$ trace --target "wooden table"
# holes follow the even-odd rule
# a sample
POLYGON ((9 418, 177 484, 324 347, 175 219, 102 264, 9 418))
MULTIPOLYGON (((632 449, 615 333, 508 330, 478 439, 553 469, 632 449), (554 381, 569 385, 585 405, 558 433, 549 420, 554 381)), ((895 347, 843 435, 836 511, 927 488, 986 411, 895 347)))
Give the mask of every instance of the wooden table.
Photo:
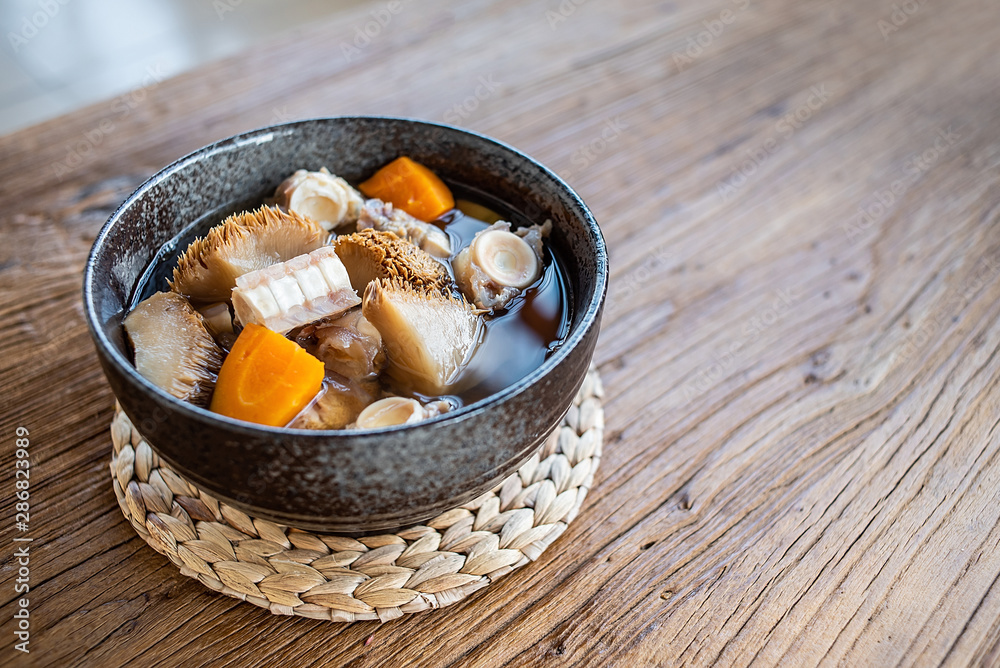
POLYGON ((143 89, 0 139, 0 302, 3 360, 0 664, 49 666, 174 665, 528 666, 997 664, 1000 660, 1000 420, 1000 85, 1000 16, 990 0, 794 2, 790 0, 714 0, 708 3, 572 0, 451 3, 432 1, 366 6, 330 24, 314 26, 235 58, 143 89), (118 203, 151 172, 201 145, 236 132, 291 118, 355 113, 401 115, 453 122, 513 143, 561 173, 592 207, 612 250, 612 283, 597 360, 607 391, 606 455, 580 517, 539 560, 454 607, 388 623, 334 624, 280 617, 207 591, 147 546, 121 517, 109 480, 111 396, 97 363, 80 311, 81 268, 95 233, 118 203), (15 652, 15 427, 31 430, 30 656, 15 652))

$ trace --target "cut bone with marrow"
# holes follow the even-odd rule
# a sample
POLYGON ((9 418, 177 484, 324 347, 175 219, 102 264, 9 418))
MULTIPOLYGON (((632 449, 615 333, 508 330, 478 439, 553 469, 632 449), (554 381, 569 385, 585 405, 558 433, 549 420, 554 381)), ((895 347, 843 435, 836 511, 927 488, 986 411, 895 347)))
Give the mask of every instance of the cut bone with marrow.
POLYGON ((399 280, 419 289, 430 291, 441 291, 451 286, 451 278, 446 268, 429 254, 391 232, 385 232, 372 229, 366 229, 356 233, 337 237, 335 247, 350 276, 351 284, 362 295, 368 284, 377 279, 399 280))
POLYGON ((223 353, 207 330, 203 318, 184 297, 172 292, 159 292, 142 302, 125 318, 124 327, 134 350, 136 368, 140 375, 175 397, 202 406, 208 406, 223 359, 223 353))
POLYGON ((387 373, 400 384, 422 394, 433 395, 445 394, 458 377, 470 358, 479 338, 479 320, 468 303, 445 294, 420 291, 398 280, 378 279, 369 284, 364 294, 363 314, 381 333, 387 357, 387 373))
POLYGON ((394 233, 399 237, 408 241, 435 257, 448 258, 451 254, 451 243, 447 233, 434 225, 420 220, 403 210, 395 207, 391 202, 384 202, 379 199, 370 199, 365 202, 357 222, 357 230, 372 229, 394 233))
POLYGON ((299 169, 278 186, 274 195, 276 204, 314 221, 328 231, 357 221, 364 201, 361 194, 340 177, 333 175, 324 167, 318 172, 299 169))
POLYGON ((280 333, 319 319, 338 314, 360 303, 360 299, 352 288, 348 274, 333 248, 327 246, 264 269, 240 276, 232 293, 233 306, 238 320, 243 324, 256 323, 280 333))
POLYGON ((552 224, 548 222, 543 226, 533 226, 512 234, 509 222, 499 221, 487 229, 477 233, 472 242, 456 256, 453 262, 457 284, 465 296, 478 308, 487 310, 502 308, 538 279, 542 270, 542 237, 547 236, 552 224))
POLYGON ((321 247, 323 231, 317 224, 294 213, 285 213, 275 207, 262 207, 257 210, 229 216, 223 223, 212 228, 205 237, 192 242, 179 260, 170 285, 172 290, 200 302, 215 302, 228 301, 239 276, 295 257, 321 247))

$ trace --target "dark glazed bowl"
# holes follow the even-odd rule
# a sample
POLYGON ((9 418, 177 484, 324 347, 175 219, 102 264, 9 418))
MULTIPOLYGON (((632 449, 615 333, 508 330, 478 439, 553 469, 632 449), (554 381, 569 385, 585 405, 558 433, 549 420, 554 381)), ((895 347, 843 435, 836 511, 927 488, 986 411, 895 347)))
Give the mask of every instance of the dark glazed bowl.
POLYGON ((365 532, 395 528, 419 522, 477 497, 515 471, 539 446, 568 410, 589 366, 597 338, 607 279, 607 252, 599 227, 580 198, 551 171, 509 146, 465 130, 414 120, 376 117, 343 117, 308 120, 269 127, 222 140, 180 159, 150 178, 120 206, 97 236, 84 273, 84 299, 88 322, 104 372, 123 409, 154 449, 175 470, 216 497, 252 515, 304 529, 335 532, 365 532), (260 204, 288 174, 299 168, 317 170, 324 166, 355 184, 403 153, 428 166, 455 188, 483 192, 532 221, 553 220, 552 242, 569 276, 572 312, 569 338, 537 369, 499 394, 418 425, 348 432, 292 430, 258 426, 227 418, 175 399, 149 383, 134 370, 121 323, 147 268, 164 246, 172 254, 227 214, 260 204))

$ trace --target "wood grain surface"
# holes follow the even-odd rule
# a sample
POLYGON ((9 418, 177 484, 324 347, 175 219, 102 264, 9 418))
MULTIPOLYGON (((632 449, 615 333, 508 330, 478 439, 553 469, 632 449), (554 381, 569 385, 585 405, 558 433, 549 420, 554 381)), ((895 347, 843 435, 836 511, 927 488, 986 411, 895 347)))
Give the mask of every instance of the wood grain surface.
POLYGON ((380 666, 959 665, 1000 663, 1000 387, 1000 51, 1000 15, 992 0, 794 2, 790 0, 469 2, 409 1, 366 43, 357 37, 384 2, 278 39, 238 57, 142 89, 0 139, 0 383, 3 405, 0 457, 0 664, 47 666, 380 666), (81 268, 96 231, 127 194, 153 171, 197 147, 236 132, 290 118, 353 113, 403 115, 458 123, 513 144, 560 172, 591 206, 612 249, 612 285, 596 359, 606 386, 607 439, 602 467, 579 518, 539 560, 454 607, 395 621, 345 625, 281 618, 205 590, 144 544, 120 515, 108 476, 112 403, 81 316, 81 268), (20 425, 31 432, 30 655, 15 652, 14 431, 20 425))

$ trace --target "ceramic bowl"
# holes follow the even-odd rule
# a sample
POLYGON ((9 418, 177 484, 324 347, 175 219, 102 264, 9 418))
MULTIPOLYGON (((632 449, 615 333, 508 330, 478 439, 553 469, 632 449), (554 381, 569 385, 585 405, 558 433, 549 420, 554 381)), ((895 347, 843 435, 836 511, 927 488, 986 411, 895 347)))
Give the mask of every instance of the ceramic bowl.
POLYGON ((253 516, 308 530, 351 533, 388 530, 420 522, 484 493, 520 467, 564 416, 587 372, 597 338, 607 281, 607 253, 599 227, 581 199, 555 174, 526 155, 493 139, 458 128, 408 119, 376 117, 341 117, 306 120, 263 128, 216 142, 174 162, 141 185, 114 213, 96 237, 84 274, 84 307, 100 362, 119 404, 159 456, 176 471, 217 498, 253 516), (157 253, 174 253, 230 213, 259 205, 293 170, 326 168, 356 184, 399 155, 407 155, 431 168, 454 188, 481 192, 532 221, 553 220, 551 242, 568 273, 572 314, 569 337, 539 368, 500 392, 458 410, 416 425, 357 431, 315 431, 268 428, 230 419, 171 397, 140 376, 133 367, 121 322, 157 253))

